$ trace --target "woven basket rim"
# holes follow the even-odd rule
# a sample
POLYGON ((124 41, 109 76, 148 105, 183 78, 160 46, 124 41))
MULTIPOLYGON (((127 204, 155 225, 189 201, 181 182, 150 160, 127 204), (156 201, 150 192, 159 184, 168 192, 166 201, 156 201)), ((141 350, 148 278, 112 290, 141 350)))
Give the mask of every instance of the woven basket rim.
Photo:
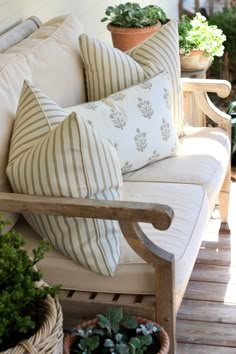
POLYGON ((57 297, 52 298, 49 294, 43 301, 47 308, 46 314, 42 324, 35 334, 28 338, 19 342, 16 346, 0 352, 0 354, 25 354, 26 352, 34 354, 41 354, 45 353, 45 348, 49 349, 54 353, 62 353, 63 337, 63 332, 62 325, 63 321, 62 312, 61 306, 57 297), (61 352, 56 350, 61 347, 61 352))

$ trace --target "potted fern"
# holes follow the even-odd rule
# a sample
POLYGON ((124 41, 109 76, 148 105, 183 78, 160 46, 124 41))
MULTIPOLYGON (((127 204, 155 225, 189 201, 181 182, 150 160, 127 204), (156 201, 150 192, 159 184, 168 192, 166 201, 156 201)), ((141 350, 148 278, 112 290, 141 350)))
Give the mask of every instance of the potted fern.
POLYGON ((167 334, 162 327, 155 323, 142 318, 135 318, 124 314, 121 307, 108 307, 105 315, 96 315, 97 318, 80 325, 65 335, 64 342, 64 354, 104 354, 108 353, 119 354, 167 354, 169 350, 169 339, 167 334))
POLYGON ((13 229, 7 232, 4 231, 7 224, 0 215, 0 320, 0 353, 17 353, 22 354, 26 352, 45 353, 45 348, 50 352, 57 354, 61 353, 63 336, 62 327, 62 312, 58 300, 54 297, 59 289, 59 286, 50 287, 42 282, 42 273, 34 267, 43 258, 44 254, 48 249, 48 245, 43 239, 36 250, 34 248, 32 258, 22 247, 24 244, 23 237, 13 229))
POLYGON ((202 70, 208 68, 213 60, 214 56, 222 56, 224 52, 224 48, 223 43, 226 39, 226 37, 221 30, 215 25, 210 25, 204 16, 198 13, 191 19, 184 15, 182 16, 182 20, 178 23, 179 39, 180 55, 181 67, 182 71, 202 70))
POLYGON ((113 46, 123 51, 126 51, 135 46, 140 42, 144 40, 159 29, 162 24, 166 22, 166 15, 163 9, 156 5, 150 5, 142 7, 137 3, 126 2, 128 3, 112 6, 108 6, 105 12, 106 17, 101 20, 102 22, 109 21, 107 28, 111 32, 112 36, 113 46))

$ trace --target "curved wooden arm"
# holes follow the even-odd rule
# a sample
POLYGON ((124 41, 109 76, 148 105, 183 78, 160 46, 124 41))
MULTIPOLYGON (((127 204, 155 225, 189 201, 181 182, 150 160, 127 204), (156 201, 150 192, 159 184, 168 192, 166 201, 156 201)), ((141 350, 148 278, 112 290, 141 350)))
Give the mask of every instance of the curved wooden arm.
POLYGON ((113 220, 135 222, 143 222, 152 223, 154 227, 160 230, 166 230, 170 225, 174 215, 173 211, 169 206, 160 204, 122 201, 114 201, 87 199, 56 197, 39 196, 11 193, 0 193, 0 210, 23 213, 29 213, 53 215, 73 217, 81 217, 113 220))
POLYGON ((197 79, 185 78, 181 78, 181 82, 183 91, 187 91, 194 92, 198 91, 199 92, 209 92, 216 93, 219 97, 223 98, 227 97, 230 93, 231 89, 231 85, 228 81, 224 80, 206 79, 197 79))
POLYGON ((143 258, 146 262, 155 266, 164 262, 170 263, 174 261, 174 255, 162 249, 153 242, 146 235, 142 230, 138 223, 135 222, 129 223, 121 221, 119 223, 123 234, 126 240, 129 244, 141 258, 143 258))
POLYGON ((217 123, 219 127, 225 130, 230 138, 231 132, 231 116, 222 111, 217 108, 208 97, 207 92, 214 92, 220 97, 224 98, 228 96, 231 90, 231 85, 228 81, 224 80, 200 79, 181 78, 181 80, 183 91, 188 92, 192 92, 198 105, 199 109, 216 123, 217 123))
POLYGON ((194 96, 199 107, 204 113, 216 123, 218 124, 218 126, 226 131, 229 137, 231 136, 231 116, 220 110, 215 106, 209 98, 206 92, 194 92, 194 96))

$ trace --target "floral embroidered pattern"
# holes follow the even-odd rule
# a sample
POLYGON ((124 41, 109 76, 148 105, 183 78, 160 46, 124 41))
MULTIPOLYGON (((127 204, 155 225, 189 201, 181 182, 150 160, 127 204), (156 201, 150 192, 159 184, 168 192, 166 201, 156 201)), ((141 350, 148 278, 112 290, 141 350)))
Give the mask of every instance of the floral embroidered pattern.
POLYGON ((168 122, 167 123, 163 117, 162 121, 161 130, 162 135, 162 139, 167 142, 167 141, 170 137, 170 124, 168 122))
POLYGON ((130 161, 126 161, 124 164, 124 165, 121 170, 123 174, 124 173, 129 172, 132 168, 133 165, 130 163, 128 162, 130 161))
POLYGON ((114 142, 109 139, 108 138, 108 142, 112 145, 114 145, 112 146, 116 149, 117 153, 119 150, 118 144, 115 142, 114 142))
POLYGON ((137 127, 136 132, 137 133, 134 138, 136 146, 137 151, 143 152, 146 149, 147 145, 147 134, 145 132, 141 132, 137 127))
POLYGON ((148 159, 148 163, 150 163, 154 161, 158 160, 158 159, 160 155, 159 152, 158 154, 156 150, 154 150, 152 156, 148 159))
POLYGON ((87 124, 91 126, 93 129, 94 127, 94 122, 93 122, 90 120, 86 120, 87 124))
POLYGON ((94 110, 98 107, 97 106, 96 102, 90 102, 86 103, 83 105, 86 109, 94 110))
POLYGON ((178 146, 177 142, 176 142, 171 150, 171 155, 175 155, 176 154, 178 150, 178 146))
POLYGON ((123 129, 126 125, 126 119, 124 115, 123 115, 121 111, 116 110, 112 108, 111 111, 111 113, 109 117, 110 117, 113 123, 113 124, 115 127, 123 130, 123 129))
POLYGON ((153 114, 154 113, 151 105, 149 101, 147 100, 143 100, 143 99, 139 97, 138 100, 139 101, 138 105, 137 105, 142 114, 145 118, 151 119, 151 117, 153 114))
POLYGON ((138 85, 144 89, 149 89, 149 91, 152 87, 152 83, 148 80, 147 80, 142 83, 138 85))
POLYGON ((170 93, 165 87, 164 89, 164 96, 163 96, 165 100, 167 108, 170 110, 171 109, 170 102, 170 93))
POLYGON ((123 101, 126 96, 125 95, 123 92, 117 92, 113 94, 109 97, 116 101, 123 101))

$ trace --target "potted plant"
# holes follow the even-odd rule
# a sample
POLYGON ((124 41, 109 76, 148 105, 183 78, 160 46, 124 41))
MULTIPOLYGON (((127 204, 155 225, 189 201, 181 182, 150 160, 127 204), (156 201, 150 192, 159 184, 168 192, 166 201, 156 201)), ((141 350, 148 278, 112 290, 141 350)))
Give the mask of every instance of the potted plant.
POLYGON ((42 276, 41 272, 35 268, 36 263, 42 259, 45 252, 48 248, 48 244, 42 240, 37 249, 33 250, 32 259, 29 255, 22 247, 24 244, 23 237, 13 229, 7 232, 4 231, 7 224, 0 215, 0 320, 0 352, 10 354, 11 352, 18 353, 32 352, 45 353, 45 348, 47 348, 48 352, 61 353, 62 345, 62 315, 60 306, 58 300, 53 298, 58 290, 59 286, 50 287, 41 282, 42 276))
POLYGON ((100 21, 109 21, 108 28, 112 35, 112 39, 114 47, 118 48, 123 51, 126 51, 135 46, 142 41, 158 30, 161 26, 161 24, 166 22, 166 15, 164 11, 159 6, 155 5, 150 5, 142 7, 137 3, 126 2, 128 3, 112 6, 108 6, 105 12, 106 17, 105 17, 100 21))
POLYGON ((226 39, 226 37, 223 33, 221 29, 214 25, 209 25, 205 17, 199 13, 198 13, 191 19, 184 15, 182 16, 182 20, 178 23, 179 39, 180 55, 181 67, 182 71, 202 70, 208 68, 212 61, 215 55, 219 57, 223 55, 224 51, 223 43, 226 39))
POLYGON ((236 5, 228 8, 224 8, 221 12, 216 12, 209 17, 208 21, 211 25, 215 25, 223 31, 226 36, 227 40, 225 44, 225 50, 223 58, 218 59, 214 61, 214 65, 211 68, 212 74, 220 78, 228 80, 232 82, 236 80, 236 5))
POLYGON ((64 342, 64 354, 103 354, 107 353, 120 354, 167 354, 169 350, 169 337, 162 327, 155 323, 142 318, 137 318, 122 314, 124 310, 120 307, 108 307, 106 315, 97 315, 95 319, 84 323, 78 326, 73 330, 65 335, 64 342))

